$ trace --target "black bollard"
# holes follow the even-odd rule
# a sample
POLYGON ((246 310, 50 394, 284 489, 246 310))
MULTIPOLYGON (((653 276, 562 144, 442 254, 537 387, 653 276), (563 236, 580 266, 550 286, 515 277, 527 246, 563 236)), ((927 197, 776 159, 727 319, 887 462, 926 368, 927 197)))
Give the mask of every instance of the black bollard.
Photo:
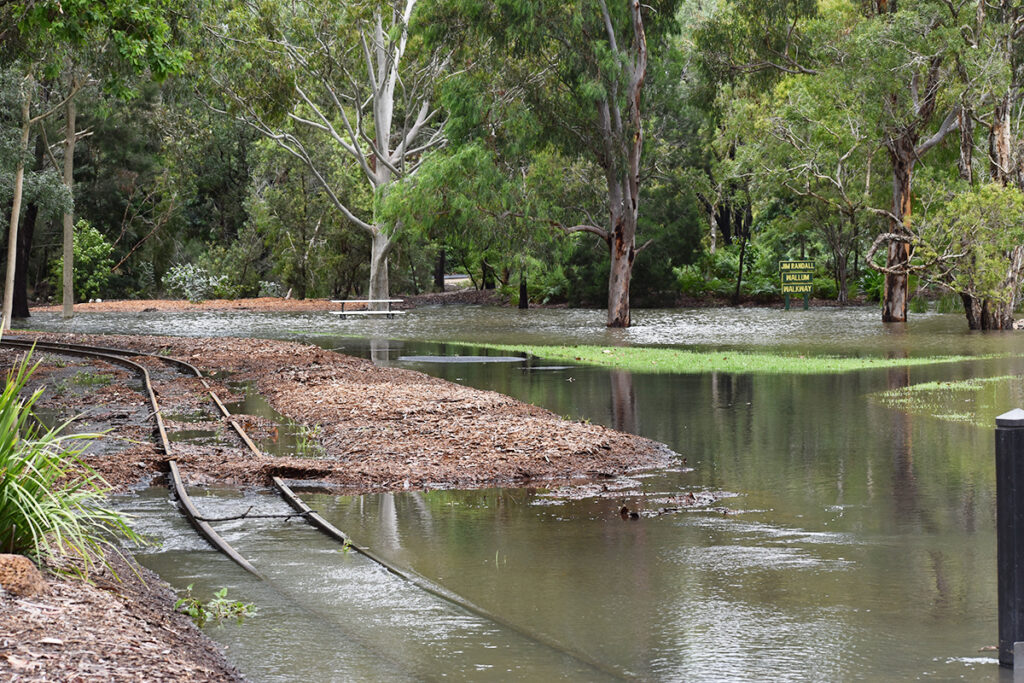
POLYGON ((996 418, 995 446, 996 460, 998 605, 999 661, 1001 666, 1012 667, 1014 662, 1014 642, 1024 641, 1024 410, 1015 409, 996 418))

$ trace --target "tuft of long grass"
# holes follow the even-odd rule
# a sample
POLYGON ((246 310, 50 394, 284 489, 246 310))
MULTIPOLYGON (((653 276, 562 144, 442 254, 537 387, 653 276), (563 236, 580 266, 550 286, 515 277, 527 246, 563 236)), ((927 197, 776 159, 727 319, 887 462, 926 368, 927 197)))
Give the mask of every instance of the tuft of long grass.
POLYGON ((38 364, 30 366, 30 352, 20 363, 9 371, 0 398, 0 552, 24 553, 39 563, 63 567, 68 559, 86 575, 97 560, 106 565, 104 555, 112 536, 121 536, 136 542, 142 541, 128 525, 125 516, 104 505, 106 492, 111 489, 102 477, 80 459, 80 454, 98 434, 63 434, 69 423, 44 431, 31 416, 33 407, 43 393, 42 387, 25 398, 21 395, 38 364))

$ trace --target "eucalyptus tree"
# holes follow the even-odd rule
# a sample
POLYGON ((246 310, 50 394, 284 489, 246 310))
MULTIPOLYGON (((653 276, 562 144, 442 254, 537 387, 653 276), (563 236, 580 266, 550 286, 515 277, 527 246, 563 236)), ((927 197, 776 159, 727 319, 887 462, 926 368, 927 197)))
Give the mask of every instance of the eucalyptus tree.
POLYGON ((634 260, 643 247, 637 245, 645 116, 642 103, 650 58, 647 40, 656 45, 673 28, 676 0, 642 3, 637 0, 576 0, 570 2, 507 0, 450 0, 470 35, 492 41, 502 62, 491 67, 519 86, 523 101, 532 109, 546 141, 555 145, 566 158, 582 158, 596 165, 604 178, 606 221, 584 217, 564 229, 569 233, 585 232, 596 236, 606 245, 610 255, 607 325, 622 327, 630 325, 630 282, 634 260))
POLYGON ((446 144, 443 112, 434 103, 434 86, 449 71, 449 50, 443 47, 427 51, 416 37, 419 1, 332 3, 310 1, 243 0, 214 7, 220 12, 206 24, 216 43, 206 63, 209 93, 224 103, 221 110, 243 121, 307 167, 338 212, 370 237, 369 298, 382 300, 389 296, 388 257, 403 226, 379 221, 378 206, 396 181, 415 174, 430 155, 446 144), (362 191, 351 186, 345 165, 354 165, 365 184, 362 191), (332 155, 317 154, 318 147, 334 151, 332 155))
MULTIPOLYGON (((756 3, 751 0, 731 0, 716 24, 707 26, 703 35, 711 66, 729 77, 757 78, 770 87, 782 80, 822 79, 818 92, 825 105, 845 99, 853 102, 841 110, 856 133, 869 132, 867 148, 880 147, 887 157, 892 194, 887 206, 872 202, 864 209, 889 221, 882 238, 886 245, 886 264, 867 263, 885 274, 882 320, 890 323, 907 320, 908 280, 912 257, 913 179, 917 168, 931 152, 962 126, 963 71, 971 71, 970 61, 958 59, 966 15, 984 0, 955 3, 930 0, 900 4, 879 0, 869 3, 813 1, 756 3)), ((828 123, 809 120, 809 127, 823 129, 828 123)))

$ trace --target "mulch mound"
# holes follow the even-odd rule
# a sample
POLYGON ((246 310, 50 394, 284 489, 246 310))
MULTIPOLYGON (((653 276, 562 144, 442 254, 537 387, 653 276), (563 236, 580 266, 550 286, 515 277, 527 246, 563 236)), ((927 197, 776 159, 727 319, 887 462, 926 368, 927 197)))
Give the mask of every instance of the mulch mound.
POLYGON ((0 591, 0 679, 14 681, 242 681, 242 675, 229 664, 213 642, 203 635, 186 616, 174 611, 174 595, 168 586, 153 573, 138 565, 130 566, 116 555, 112 555, 111 563, 117 575, 105 568, 94 569, 90 576, 92 584, 49 576, 45 593, 22 599, 0 591))
MULTIPOLYGON (((268 340, 225 338, 217 339, 96 335, 72 335, 76 342, 164 353, 189 361, 205 372, 228 371, 232 380, 251 382, 277 411, 299 423, 319 429, 318 442, 324 457, 254 457, 240 448, 176 445, 174 454, 190 482, 266 486, 271 476, 328 482, 347 489, 372 490, 449 487, 472 488, 500 485, 537 485, 540 480, 567 481, 576 479, 615 476, 629 471, 668 465, 674 454, 659 443, 592 424, 565 420, 553 413, 494 392, 469 388, 409 370, 378 367, 368 360, 348 357, 310 345, 268 340)), ((164 469, 165 457, 149 444, 137 446, 119 458, 94 457, 88 461, 114 484, 130 484, 148 472, 164 469)), ((70 336, 46 334, 39 338, 60 341, 70 336)), ((164 387, 160 401, 164 404, 174 390, 164 387)), ((222 386, 218 392, 222 396, 230 392, 222 386)))

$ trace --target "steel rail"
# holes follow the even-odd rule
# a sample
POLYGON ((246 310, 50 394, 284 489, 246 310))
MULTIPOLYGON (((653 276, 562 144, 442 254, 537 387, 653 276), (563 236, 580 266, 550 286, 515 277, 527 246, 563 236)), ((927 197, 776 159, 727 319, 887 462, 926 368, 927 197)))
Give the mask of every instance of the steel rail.
MULTIPOLYGON (((0 346, 29 349, 35 348, 43 351, 101 359, 134 370, 141 376, 155 419, 162 448, 168 457, 172 455, 170 442, 167 435, 159 405, 156 399, 148 369, 141 364, 114 354, 121 350, 106 348, 102 351, 92 350, 84 345, 74 345, 51 342, 34 342, 18 338, 12 339, 8 337, 0 340, 0 346)), ((169 461, 173 490, 181 505, 183 513, 190 522, 207 541, 241 567, 259 578, 263 578, 251 563, 242 556, 206 522, 197 518, 200 517, 184 485, 176 462, 172 457, 169 461)), ((146 354, 134 353, 126 353, 125 355, 142 356, 146 354)))
MULTIPOLYGON (((259 456, 264 455, 241 426, 233 417, 213 390, 200 370, 189 362, 173 357, 160 354, 143 352, 129 349, 101 346, 94 346, 62 342, 41 342, 48 345, 70 350, 93 353, 98 352, 114 355, 115 354, 137 357, 152 357, 183 368, 192 373, 201 383, 216 405, 223 417, 227 418, 228 422, 250 451, 259 456)), ((20 341, 26 343, 32 341, 15 337, 11 341, 20 341)))

